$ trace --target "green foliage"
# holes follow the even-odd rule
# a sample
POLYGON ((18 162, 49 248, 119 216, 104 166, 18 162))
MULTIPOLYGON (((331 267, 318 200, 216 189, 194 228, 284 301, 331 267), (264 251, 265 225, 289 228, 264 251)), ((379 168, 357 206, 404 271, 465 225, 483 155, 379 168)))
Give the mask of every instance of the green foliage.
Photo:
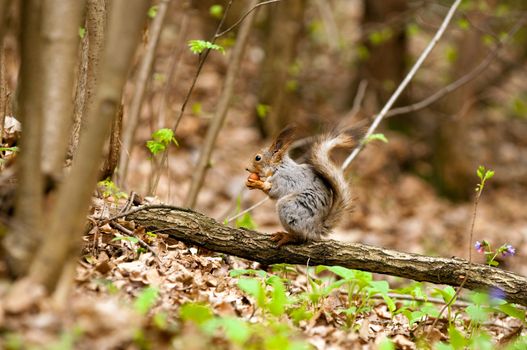
POLYGON ((157 301, 159 292, 157 288, 153 287, 147 287, 140 293, 134 302, 133 307, 135 311, 142 315, 146 315, 150 309, 154 306, 157 301))
POLYGON ((445 54, 446 58, 449 63, 454 63, 458 58, 458 49, 455 47, 451 45, 448 45, 445 49, 445 54))
POLYGON ((17 152, 19 151, 19 147, 15 146, 11 146, 13 147, 0 147, 0 152, 8 151, 9 152, 17 152))
POLYGON ((468 30, 470 26, 470 22, 465 18, 459 18, 457 21, 457 26, 461 29, 466 31, 467 30, 468 30))
POLYGON ((208 306, 200 304, 194 303, 188 303, 181 306, 180 311, 180 318, 185 321, 191 321, 198 325, 202 325, 207 321, 213 318, 213 312, 208 306))
POLYGON ((127 241, 135 244, 139 242, 139 239, 137 237, 129 236, 117 236, 119 237, 115 237, 110 241, 127 241))
POLYGON ((364 45, 358 45, 356 48, 356 52, 357 56, 360 61, 366 61, 370 56, 370 52, 368 48, 364 45))
POLYGON ((212 17, 219 19, 223 16, 223 6, 218 4, 214 4, 216 5, 212 5, 209 9, 209 12, 212 17))
POLYGON ((169 144, 173 142, 176 146, 180 146, 175 138, 173 130, 168 128, 162 128, 156 131, 151 135, 152 139, 146 142, 146 146, 154 156, 166 150, 169 144))
POLYGON ((527 119, 527 104, 525 101, 525 97, 523 96, 517 96, 512 100, 511 105, 511 107, 513 115, 518 118, 523 119, 527 119))
POLYGON ((85 36, 86 32, 86 28, 81 26, 82 27, 79 27, 78 33, 80 38, 83 39, 85 36))
MULTIPOLYGON (((238 228, 245 228, 251 230, 252 230, 256 229, 256 225, 254 221, 250 212, 248 212, 239 217, 235 220, 235 227, 238 228)), ((237 201, 236 212, 239 213, 241 209, 241 197, 240 195, 237 199, 237 201)))
POLYGON ((410 23, 409 23, 406 28, 407 35, 411 37, 411 36, 415 36, 421 32, 421 30, 418 24, 414 22, 410 23))
POLYGON ((373 141, 377 140, 382 142, 387 143, 389 142, 385 135, 381 133, 377 133, 370 135, 361 141, 364 145, 365 145, 373 141))
POLYGON ((259 104, 261 103, 257 104, 256 111, 259 118, 264 119, 268 114, 270 110, 270 106, 265 104, 259 104))
POLYGON ((225 54, 225 50, 224 47, 220 46, 221 45, 214 44, 208 41, 202 40, 188 40, 188 45, 192 53, 197 54, 201 54, 204 50, 208 49, 209 50, 213 50, 221 52, 223 54, 225 54))
POLYGON ((128 197, 126 193, 120 190, 120 188, 109 178, 105 179, 105 180, 98 182, 98 186, 103 190, 102 194, 104 198, 107 198, 111 196, 115 201, 116 203, 119 199, 123 199, 128 197))
POLYGON ((192 113, 196 116, 198 116, 202 114, 202 104, 199 102, 195 102, 194 104, 193 102, 191 109, 192 113))
POLYGON ((369 40, 371 44, 375 46, 380 45, 387 41, 391 39, 393 35, 393 31, 389 28, 383 28, 383 29, 375 31, 374 31, 368 36, 368 40, 369 40))
POLYGON ((480 165, 477 170, 477 176, 479 177, 480 181, 475 190, 477 192, 478 192, 480 195, 483 190, 486 180, 490 179, 494 176, 495 172, 493 170, 487 169, 484 166, 480 165))
POLYGON ((158 6, 156 5, 149 7, 147 14, 149 18, 155 18, 157 14, 158 10, 158 6))

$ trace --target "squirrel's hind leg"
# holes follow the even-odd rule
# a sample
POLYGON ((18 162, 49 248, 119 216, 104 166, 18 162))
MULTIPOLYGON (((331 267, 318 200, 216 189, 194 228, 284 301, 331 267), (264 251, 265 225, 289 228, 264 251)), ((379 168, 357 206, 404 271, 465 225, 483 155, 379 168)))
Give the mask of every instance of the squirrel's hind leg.
POLYGON ((271 235, 271 239, 273 242, 277 242, 277 247, 280 247, 286 244, 302 243, 306 239, 302 239, 297 235, 287 232, 283 231, 279 231, 279 232, 274 233, 271 235))

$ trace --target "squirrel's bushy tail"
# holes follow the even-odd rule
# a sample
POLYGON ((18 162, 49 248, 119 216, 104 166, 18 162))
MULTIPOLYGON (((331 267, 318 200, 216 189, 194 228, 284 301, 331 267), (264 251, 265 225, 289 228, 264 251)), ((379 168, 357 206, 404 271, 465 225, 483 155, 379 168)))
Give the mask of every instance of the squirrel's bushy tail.
POLYGON ((351 208, 352 202, 350 187, 344 176, 344 174, 340 167, 336 166, 330 157, 331 150, 337 147, 348 148, 352 148, 357 145, 352 136, 342 133, 334 132, 322 136, 315 142, 311 151, 310 162, 319 175, 328 183, 333 193, 333 199, 331 207, 327 217, 324 221, 324 230, 323 235, 328 234, 331 229, 338 223, 344 213, 348 212, 351 208))

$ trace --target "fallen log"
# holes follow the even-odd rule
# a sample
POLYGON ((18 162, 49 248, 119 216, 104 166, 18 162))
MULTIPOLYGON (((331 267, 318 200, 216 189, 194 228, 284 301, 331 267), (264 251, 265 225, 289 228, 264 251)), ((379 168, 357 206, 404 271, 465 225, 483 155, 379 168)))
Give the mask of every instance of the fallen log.
POLYGON ((527 306, 527 278, 517 274, 494 267, 474 263, 470 264, 467 260, 456 258, 435 257, 397 251, 356 243, 346 243, 333 240, 325 240, 296 245, 287 245, 279 248, 269 239, 269 235, 246 229, 238 229, 225 226, 206 216, 188 209, 162 205, 155 205, 136 208, 126 213, 119 215, 157 232, 163 232, 180 241, 214 251, 236 256, 267 265, 282 263, 305 265, 309 261, 309 265, 338 265, 348 268, 401 277, 419 281, 458 286, 467 278, 464 287, 472 290, 495 291, 511 302, 527 306))

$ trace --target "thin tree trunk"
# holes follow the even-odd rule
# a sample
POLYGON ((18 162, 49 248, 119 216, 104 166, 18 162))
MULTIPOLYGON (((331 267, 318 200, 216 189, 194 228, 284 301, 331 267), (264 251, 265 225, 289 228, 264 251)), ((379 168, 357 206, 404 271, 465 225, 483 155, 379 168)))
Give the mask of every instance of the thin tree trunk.
POLYGON ((6 113, 7 95, 6 97, 7 89, 6 75, 5 62, 5 54, 3 48, 3 42, 0 37, 0 148, 3 143, 3 138, 5 119, 6 113))
POLYGON ((42 167, 44 173, 57 179, 61 176, 68 145, 68 139, 72 123, 73 103, 72 96, 79 40, 78 29, 81 23, 82 12, 84 7, 84 1, 80 0, 63 2, 62 0, 44 0, 43 5, 42 35, 43 39, 42 49, 42 58, 45 63, 42 68, 43 82, 43 101, 46 106, 43 110, 44 128, 42 167))
POLYGON ((56 205, 45 234, 45 238, 38 250, 30 269, 30 279, 43 284, 52 292, 62 272, 62 266, 67 262, 70 252, 78 247, 87 211, 99 172, 104 143, 107 137, 121 100, 122 91, 135 50, 139 41, 149 3, 147 0, 140 1, 112 0, 110 10, 108 32, 98 74, 99 80, 95 91, 94 106, 90 110, 85 131, 81 135, 77 155, 74 160, 70 174, 58 192, 56 205))
POLYGON ((107 0, 86 0, 86 27, 87 35, 83 38, 81 52, 81 61, 78 75, 74 106, 74 119, 68 152, 68 158, 73 158, 78 146, 80 132, 84 129, 87 122, 87 118, 93 105, 93 101, 94 91, 97 84, 97 74, 100 57, 102 53, 107 25, 107 0))
POLYGON ((291 67, 297 55, 297 45, 303 30, 303 19, 306 0, 287 0, 268 6, 268 22, 269 32, 266 36, 265 60, 262 64, 261 85, 258 97, 258 103, 270 106, 268 115, 263 118, 257 118, 265 135, 275 135, 287 124, 291 121, 289 110, 294 104, 294 93, 286 85, 291 76, 291 67))
POLYGON ((11 1, 9 0, 0 0, 0 43, 3 42, 3 38, 5 33, 6 27, 6 23, 7 13, 10 6, 11 1))
POLYGON ((21 59, 19 91, 18 112, 23 129, 20 144, 21 151, 17 160, 18 172, 18 187, 16 192, 14 225, 3 241, 10 270, 15 275, 21 275, 25 273, 41 237, 42 217, 43 179, 41 169, 42 139, 42 116, 41 95, 42 77, 41 73, 42 63, 40 49, 41 42, 40 37, 42 0, 28 0, 21 3, 21 59))
POLYGON ((119 183, 124 186, 128 170, 129 161, 132 151, 137 127, 139 123, 141 109, 147 84, 149 79, 154 59, 157 46, 170 1, 171 0, 163 0, 159 3, 156 16, 152 22, 150 32, 149 38, 142 61, 141 61, 134 89, 134 93, 132 98, 129 115, 126 120, 125 128, 123 133, 121 153, 118 170, 119 183))
MULTIPOLYGON (((186 206, 190 207, 194 207, 196 203, 198 194, 202 186, 209 164, 211 155, 218 135, 220 131, 227 113, 232 97, 236 77, 239 69, 254 17, 255 11, 253 11, 244 21, 241 25, 227 70, 226 76, 221 95, 217 104, 214 116, 208 129, 203 148, 200 154, 186 202, 186 206)), ((248 6, 248 10, 257 4, 257 0, 251 0, 248 6)))
POLYGON ((270 236, 254 231, 227 227, 206 216, 188 209, 173 207, 171 208, 154 208, 132 212, 126 216, 128 220, 132 220, 150 230, 164 233, 180 241, 214 251, 236 256, 267 265, 284 263, 307 265, 335 265, 356 269, 434 283, 459 286, 467 275, 468 279, 463 286, 473 290, 502 290, 507 301, 527 306, 527 280, 524 276, 486 265, 472 263, 460 258, 431 257, 412 253, 407 253, 356 243, 345 243, 332 240, 313 241, 299 245, 290 245, 279 248, 270 240, 270 236))

